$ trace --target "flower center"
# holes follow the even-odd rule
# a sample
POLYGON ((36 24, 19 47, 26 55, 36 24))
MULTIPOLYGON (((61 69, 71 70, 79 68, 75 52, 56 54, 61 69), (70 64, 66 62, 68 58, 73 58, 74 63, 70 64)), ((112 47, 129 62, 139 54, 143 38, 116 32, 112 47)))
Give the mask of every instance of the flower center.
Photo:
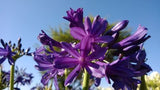
POLYGON ((85 58, 84 57, 80 57, 79 60, 80 65, 83 67, 85 64, 85 58))

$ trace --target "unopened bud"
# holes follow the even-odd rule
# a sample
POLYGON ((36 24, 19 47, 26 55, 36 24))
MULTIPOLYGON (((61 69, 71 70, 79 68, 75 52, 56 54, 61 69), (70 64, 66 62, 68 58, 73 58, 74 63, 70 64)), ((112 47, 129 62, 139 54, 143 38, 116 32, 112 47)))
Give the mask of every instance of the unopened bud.
POLYGON ((18 38, 18 44, 22 43, 21 42, 21 38, 18 38))
POLYGON ((127 26, 129 21, 128 20, 124 20, 120 22, 115 25, 111 30, 112 31, 114 32, 112 33, 117 32, 123 29, 127 26))
POLYGON ((25 53, 26 52, 27 54, 30 50, 30 49, 31 48, 26 49, 25 53))
POLYGON ((11 41, 8 42, 8 43, 11 48, 12 46, 11 41))
POLYGON ((5 47, 5 43, 4 43, 3 39, 1 39, 1 43, 3 47, 5 47))
POLYGON ((16 45, 15 46, 15 42, 12 47, 14 49, 16 45))
POLYGON ((22 44, 18 44, 18 49, 20 52, 22 45, 22 44))

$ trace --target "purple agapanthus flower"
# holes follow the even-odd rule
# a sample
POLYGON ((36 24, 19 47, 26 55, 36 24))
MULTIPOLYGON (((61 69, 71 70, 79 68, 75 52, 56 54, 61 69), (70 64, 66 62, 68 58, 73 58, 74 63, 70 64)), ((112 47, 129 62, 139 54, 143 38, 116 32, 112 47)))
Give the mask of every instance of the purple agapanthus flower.
POLYGON ((148 39, 149 38, 150 38, 149 34, 147 37, 147 28, 143 27, 144 26, 139 26, 136 32, 132 35, 126 38, 119 42, 114 44, 112 47, 113 48, 119 49, 123 50, 123 49, 131 46, 132 45, 138 45, 142 43, 148 39))
POLYGON ((66 19, 71 22, 69 23, 72 24, 77 24, 77 21, 79 21, 78 25, 71 25, 70 27, 71 31, 70 32, 72 36, 76 39, 81 40, 85 37, 88 36, 92 44, 93 43, 108 43, 112 41, 113 40, 112 36, 107 35, 103 36, 100 35, 105 31, 108 24, 107 20, 104 19, 99 16, 95 17, 93 21, 93 23, 91 23, 91 21, 89 17, 86 17, 84 23, 83 22, 83 12, 81 8, 77 9, 77 11, 75 11, 71 9, 71 10, 67 12, 68 15, 69 16, 64 18, 66 19), (78 26, 79 25, 81 26, 78 26))
POLYGON ((75 12, 71 7, 71 9, 67 11, 67 16, 63 17, 65 19, 69 21, 70 21, 70 27, 77 27, 84 28, 83 21, 83 9, 82 8, 78 8, 75 12))
POLYGON ((17 66, 17 69, 15 71, 15 75, 14 84, 15 84, 19 85, 17 84, 26 85, 26 84, 30 85, 33 78, 33 77, 32 73, 26 73, 24 68, 24 70, 22 69, 19 70, 17 66))
POLYGON ((39 34, 38 38, 43 45, 47 45, 51 48, 49 49, 53 49, 53 46, 60 47, 61 47, 60 43, 55 40, 54 40, 50 37, 42 30, 42 33, 39 34))
POLYGON ((107 80, 110 84, 112 79, 113 83, 113 86, 115 90, 122 89, 136 89, 138 85, 141 81, 135 78, 144 75, 151 70, 150 66, 145 63, 145 59, 146 55, 142 48, 141 44, 145 41, 151 37, 147 33, 147 28, 139 26, 136 32, 132 35, 118 42, 116 42, 119 37, 120 31, 124 29, 128 24, 129 20, 124 20, 118 23, 109 30, 110 31, 105 32, 108 25, 107 20, 103 19, 99 15, 94 18, 93 22, 90 21, 92 20, 88 17, 86 17, 83 23, 83 10, 84 9, 80 8, 75 11, 71 9, 67 12, 67 16, 63 17, 70 22, 70 32, 72 36, 80 41, 74 48, 71 44, 64 42, 58 42, 49 37, 44 31, 38 36, 41 43, 50 47, 48 52, 45 48, 38 48, 34 53, 34 58, 37 63, 36 68, 42 71, 47 71, 42 77, 41 81, 45 86, 51 78, 54 78, 55 87, 58 88, 57 81, 57 75, 62 75, 65 69, 74 68, 68 76, 64 84, 66 86, 73 82, 81 71, 86 70, 95 80, 95 84, 97 87, 100 83, 102 77, 106 77, 107 80), (116 56, 120 55, 118 59, 111 62, 105 63, 109 60, 104 60, 106 52, 111 49, 116 49, 116 56), (58 51, 54 50, 53 46, 57 47, 64 51, 58 51))
POLYGON ((91 21, 88 16, 87 18, 86 16, 84 24, 84 29, 83 29, 79 27, 73 27, 69 28, 71 29, 71 34, 75 39, 82 40, 84 36, 85 37, 88 36, 92 42, 93 43, 107 43, 112 41, 114 39, 110 36, 105 35, 107 36, 100 36, 105 30, 107 26, 107 21, 103 19, 99 16, 95 17, 92 24, 91 21))
POLYGON ((70 73, 65 81, 65 86, 70 84, 78 75, 82 69, 86 69, 89 74, 95 77, 101 78, 102 76, 103 78, 103 74, 101 70, 99 70, 99 65, 95 63, 90 62, 96 59, 98 59, 105 54, 106 50, 105 48, 102 48, 93 52, 89 55, 91 48, 90 49, 90 44, 87 44, 91 42, 88 41, 88 37, 87 37, 83 39, 80 45, 80 52, 79 52, 73 48, 70 44, 63 42, 61 43, 63 48, 72 56, 60 57, 55 59, 55 67, 60 68, 71 68, 75 67, 75 69, 70 73))
POLYGON ((141 44, 140 47, 140 49, 135 53, 129 56, 130 58, 130 62, 134 63, 135 64, 131 64, 131 66, 135 71, 140 72, 141 72, 139 76, 143 75, 152 70, 150 66, 145 63, 146 55, 146 53, 144 49, 143 48, 143 44, 141 44))
POLYGON ((41 83, 42 81, 43 85, 47 85, 49 80, 52 78, 54 78, 55 88, 58 90, 59 90, 57 80, 57 75, 63 75, 64 71, 64 69, 58 69, 54 67, 55 63, 54 62, 55 56, 52 55, 54 54, 49 54, 44 47, 40 47, 42 48, 37 49, 35 53, 34 51, 34 58, 38 65, 34 66, 39 70, 42 71, 48 71, 42 76, 41 83))
POLYGON ((0 60, 0 64, 1 64, 7 59, 9 60, 7 61, 11 64, 9 65, 13 65, 15 61, 14 60, 12 57, 13 56, 16 54, 10 50, 12 49, 7 45, 6 44, 5 48, 1 48, 0 46, 0 56, 2 56, 2 58, 0 60))
POLYGON ((10 78, 10 72, 7 72, 2 70, 1 73, 2 71, 2 78, 1 76, 2 80, 2 83, 6 85, 7 86, 9 86, 10 78))
POLYGON ((124 58, 116 60, 117 61, 113 61, 113 62, 106 65, 106 69, 105 74, 106 72, 106 78, 108 81, 108 83, 111 83, 110 79, 114 80, 113 81, 113 85, 114 89, 118 90, 120 89, 124 90, 123 89, 127 88, 128 90, 135 89, 137 88, 137 84, 141 83, 140 82, 139 80, 134 78, 135 76, 136 78, 135 74, 138 73, 130 68, 129 67, 129 59, 128 57, 124 57, 124 58))
POLYGON ((128 20, 124 20, 120 22, 119 22, 111 28, 112 29, 108 31, 104 34, 108 35, 112 35, 122 30, 128 25, 129 21, 128 20))
POLYGON ((135 89, 137 88, 137 84, 141 83, 140 82, 139 80, 134 77, 139 77, 144 75, 150 71, 152 70, 149 65, 148 66, 145 62, 146 54, 144 50, 142 48, 142 44, 140 45, 140 49, 133 54, 125 57, 121 57, 121 59, 119 58, 118 60, 114 61, 113 62, 106 65, 106 76, 109 83, 111 78, 114 82, 113 86, 116 90, 118 89, 122 89, 127 88, 128 90, 135 89))
MULTIPOLYGON (((30 85, 33 78, 33 77, 32 73, 27 73, 24 71, 25 69, 24 70, 20 69, 19 71, 18 66, 15 70, 14 77, 14 84, 18 84, 16 86, 18 87, 19 84, 24 85, 28 84, 29 85, 30 85)), ((6 72, 7 71, 2 71, 2 83, 7 85, 8 86, 9 86, 10 80, 10 71, 6 72)))

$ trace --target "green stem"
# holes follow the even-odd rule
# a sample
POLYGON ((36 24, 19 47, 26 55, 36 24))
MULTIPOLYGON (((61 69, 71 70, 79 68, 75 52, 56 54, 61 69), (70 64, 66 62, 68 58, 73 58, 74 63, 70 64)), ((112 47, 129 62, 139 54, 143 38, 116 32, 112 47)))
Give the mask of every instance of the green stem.
POLYGON ((147 90, 147 88, 145 80, 145 75, 140 77, 142 78, 141 79, 140 90, 147 90))
POLYGON ((84 76, 83 81, 83 85, 82 89, 84 90, 88 90, 89 86, 89 75, 87 71, 85 69, 84 72, 84 76))
POLYGON ((10 70, 11 68, 10 75, 10 90, 14 90, 14 65, 11 65, 11 66, 10 70))
MULTIPOLYGON (((67 78, 68 74, 68 70, 66 68, 65 70, 65 81, 67 78)), ((67 86, 65 86, 65 90, 68 90, 67 86)))
MULTIPOLYGON (((2 86, 2 66, 0 64, 0 87, 3 87, 2 86)), ((0 89, 1 90, 3 89, 0 88, 0 89)))

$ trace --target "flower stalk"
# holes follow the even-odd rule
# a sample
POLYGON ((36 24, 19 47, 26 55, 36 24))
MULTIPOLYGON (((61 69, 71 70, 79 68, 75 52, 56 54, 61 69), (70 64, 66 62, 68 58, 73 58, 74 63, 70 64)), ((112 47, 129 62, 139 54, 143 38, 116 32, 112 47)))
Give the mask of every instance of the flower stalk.
POLYGON ((141 79, 140 90, 147 90, 147 88, 145 80, 145 75, 141 76, 141 79))
POLYGON ((82 89, 84 90, 88 90, 89 86, 89 75, 87 71, 86 70, 85 68, 84 72, 83 85, 82 89))
POLYGON ((2 65, 0 65, 0 87, 2 87, 2 65))
POLYGON ((16 66, 12 65, 11 64, 11 68, 9 69, 11 69, 10 74, 10 90, 14 90, 14 67, 16 66))
MULTIPOLYGON (((68 73, 68 69, 65 69, 65 79, 67 79, 68 73)), ((65 90, 68 90, 67 86, 65 86, 65 90)))

